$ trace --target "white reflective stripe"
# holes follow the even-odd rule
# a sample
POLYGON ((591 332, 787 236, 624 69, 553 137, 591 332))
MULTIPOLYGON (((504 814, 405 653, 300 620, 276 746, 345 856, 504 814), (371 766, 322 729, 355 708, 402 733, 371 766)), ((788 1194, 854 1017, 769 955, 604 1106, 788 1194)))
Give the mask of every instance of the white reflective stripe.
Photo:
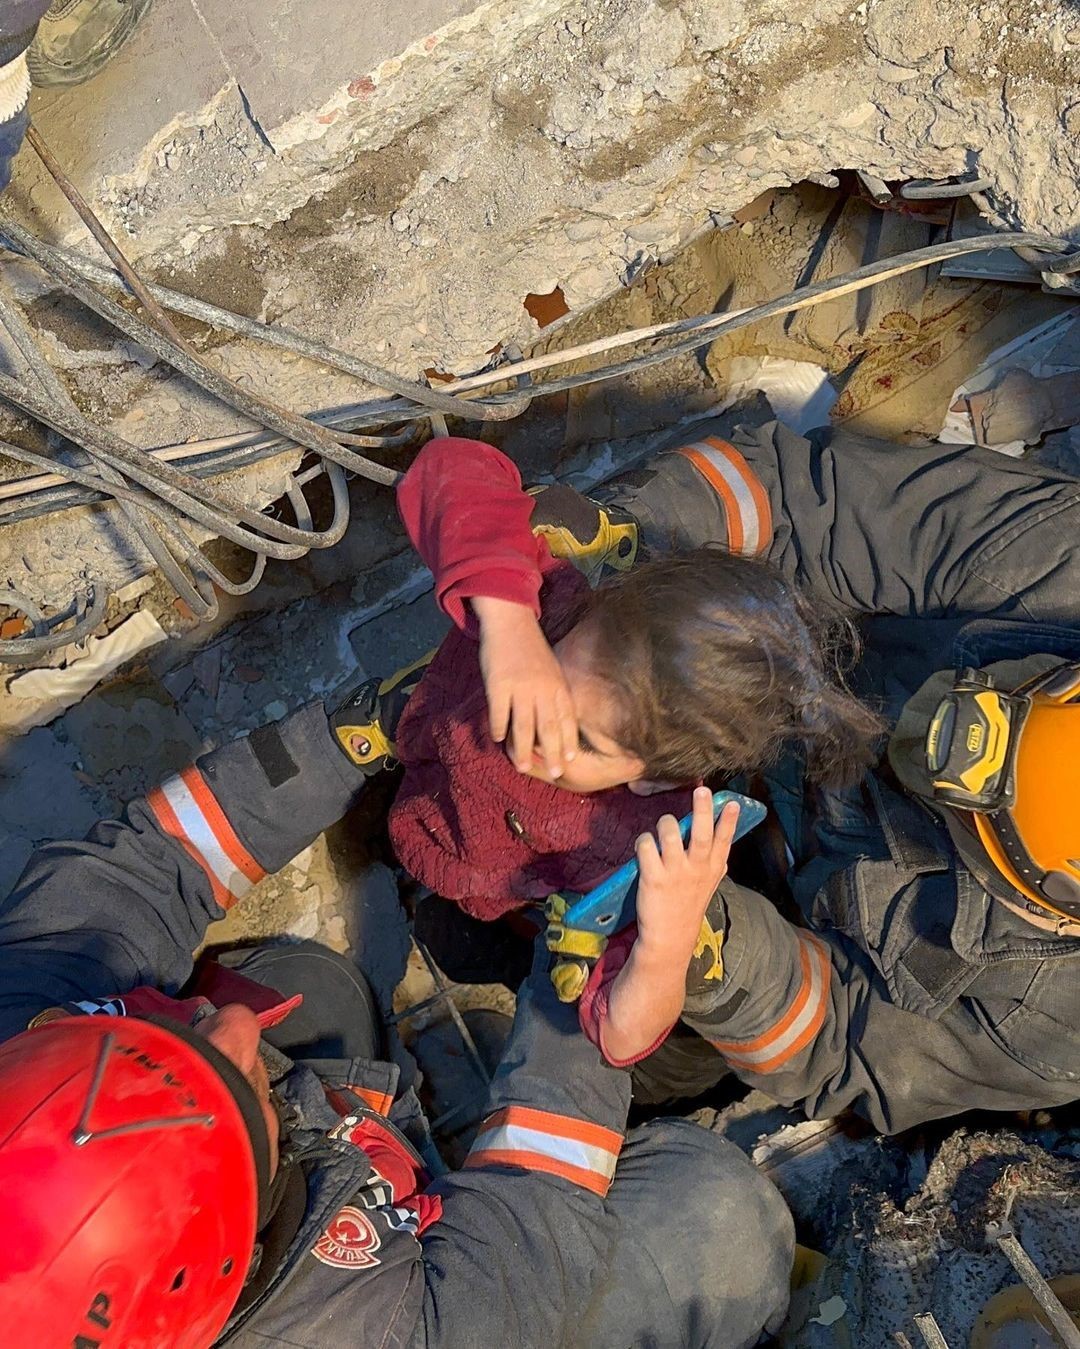
POLYGON ((252 888, 252 883, 234 864, 222 847, 193 795, 180 777, 175 776, 162 783, 161 790, 175 814, 182 829, 221 886, 237 899, 243 898, 252 888))
MULTIPOLYGON (((734 1049, 725 1056, 736 1061, 741 1066, 748 1066, 783 1057, 786 1051, 806 1030, 820 1012, 825 994, 824 962, 827 958, 815 943, 808 941, 810 960, 810 991, 802 1011, 782 1034, 768 1042, 765 1046, 749 1052, 734 1049)), ((805 985, 800 985, 800 994, 805 985)))
POLYGON ((609 1180, 613 1177, 618 1156, 604 1148, 516 1124, 504 1124, 481 1132, 474 1143, 471 1152, 478 1155, 489 1151, 539 1153, 581 1169, 591 1171, 609 1180))
POLYGON ((690 447, 705 457, 723 478, 735 497, 739 510, 743 535, 743 552, 752 555, 757 553, 761 544, 761 524, 758 514, 758 508, 745 478, 729 457, 708 442, 696 442, 690 447))

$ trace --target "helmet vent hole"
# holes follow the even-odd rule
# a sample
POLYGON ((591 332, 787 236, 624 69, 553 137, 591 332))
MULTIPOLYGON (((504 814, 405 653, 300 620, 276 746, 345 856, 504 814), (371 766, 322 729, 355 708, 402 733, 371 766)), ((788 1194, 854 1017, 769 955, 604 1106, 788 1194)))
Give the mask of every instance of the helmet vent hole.
POLYGON ((180 1290, 184 1283, 186 1276, 186 1268, 181 1268, 176 1274, 171 1284, 170 1291, 173 1292, 180 1290))
POLYGON ((228 1276, 232 1272, 234 1265, 233 1259, 230 1257, 224 1261, 221 1272, 223 1276, 228 1276))

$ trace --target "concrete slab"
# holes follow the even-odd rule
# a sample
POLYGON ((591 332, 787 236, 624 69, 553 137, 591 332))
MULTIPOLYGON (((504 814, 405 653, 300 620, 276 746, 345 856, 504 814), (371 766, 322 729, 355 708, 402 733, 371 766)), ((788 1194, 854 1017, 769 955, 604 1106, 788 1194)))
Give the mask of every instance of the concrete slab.
MULTIPOLYGON (((96 184, 104 174, 134 171, 147 146, 161 129, 180 118, 193 118, 229 85, 230 73, 217 44, 191 0, 159 0, 128 43, 97 77, 83 85, 36 90, 31 99, 32 116, 45 140, 61 154, 66 168, 77 184, 96 184)), ((13 185, 15 198, 29 201, 35 219, 60 221, 65 232, 74 226, 71 211, 33 154, 26 150, 20 157, 13 185)))
POLYGON ((136 681, 121 681, 105 687, 66 713, 57 725, 78 754, 85 770, 105 787, 116 802, 127 803, 188 763, 203 750, 202 740, 163 687, 147 676, 136 681))
POLYGON ((405 6, 382 1, 362 6, 342 6, 339 0, 289 0, 284 3, 239 5, 229 0, 199 0, 199 11, 240 88, 251 116, 272 145, 276 129, 303 111, 320 107, 337 89, 363 77, 382 62, 443 25, 475 8, 477 0, 413 0, 405 6))
MULTIPOLYGON (((224 140, 238 154, 223 177, 221 156, 215 156, 205 195, 223 197, 250 184, 254 164, 276 151, 275 130, 296 119, 315 114, 335 93, 361 80, 379 65, 478 6, 479 0, 416 0, 405 7, 382 3, 360 8, 342 5, 340 0, 237 5, 226 0, 158 0, 129 43, 99 75, 84 85, 35 90, 31 104, 34 120, 46 140, 60 149, 65 167, 93 198, 99 196, 99 184, 130 174, 142 179, 153 169, 169 168, 171 158, 205 149, 198 136, 178 146, 162 140, 173 128, 186 134, 202 125, 205 142, 224 140)), ((64 200, 30 151, 20 157, 13 196, 41 223, 54 222, 63 236, 80 230, 64 200)))

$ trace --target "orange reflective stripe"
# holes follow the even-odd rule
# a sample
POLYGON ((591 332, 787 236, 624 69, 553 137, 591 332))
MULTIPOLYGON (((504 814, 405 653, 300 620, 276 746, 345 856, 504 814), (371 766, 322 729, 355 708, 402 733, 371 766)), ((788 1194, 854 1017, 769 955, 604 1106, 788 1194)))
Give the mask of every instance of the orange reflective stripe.
POLYGON ((512 1149, 487 1149, 481 1148, 470 1152, 464 1164, 465 1169, 493 1165, 500 1165, 559 1176, 602 1197, 606 1195, 610 1186, 610 1180, 598 1173, 586 1168, 579 1167, 542 1153, 512 1149))
POLYGON ((369 1089, 350 1084, 349 1089, 372 1109, 382 1116, 387 1116, 393 1103, 392 1095, 372 1089, 369 1089))
POLYGON ((723 506, 728 530, 728 547, 733 552, 742 553, 744 544, 744 537, 739 508, 733 492, 721 475, 704 454, 693 448, 687 447, 676 451, 690 460, 717 493, 723 506))
POLYGON ((199 770, 192 764, 180 772, 181 778, 187 786, 222 849, 240 872, 254 885, 268 874, 255 860, 241 843, 224 812, 206 784, 199 770))
POLYGON ((760 554, 767 551, 772 539, 773 529, 769 496, 763 484, 744 457, 733 445, 714 437, 708 437, 707 442, 722 452, 734 466, 743 479, 756 507, 759 543, 756 551, 760 554))
POLYGON ((755 1074, 769 1073, 783 1066, 809 1045, 822 1028, 827 1014, 831 974, 831 963, 825 946, 819 939, 807 933, 799 932, 801 983, 791 1005, 773 1025, 755 1039, 748 1041, 710 1041, 733 1066, 755 1074))
POLYGON ((675 452, 688 459, 708 482, 719 498, 724 512, 728 535, 727 543, 731 551, 751 555, 761 555, 768 551, 772 537, 771 506, 767 491, 742 454, 733 446, 718 437, 708 437, 703 440, 681 447, 675 452))
POLYGON ((467 1166, 506 1165, 558 1176, 600 1195, 606 1194, 612 1180, 623 1139, 620 1133, 576 1118, 523 1106, 509 1106, 496 1112, 483 1122, 466 1162, 467 1166))
POLYGON ((485 1118, 480 1130, 485 1131, 507 1125, 513 1125, 541 1131, 552 1136, 574 1140, 618 1155, 623 1143, 623 1137, 620 1133, 571 1117, 522 1106, 508 1106, 485 1118))

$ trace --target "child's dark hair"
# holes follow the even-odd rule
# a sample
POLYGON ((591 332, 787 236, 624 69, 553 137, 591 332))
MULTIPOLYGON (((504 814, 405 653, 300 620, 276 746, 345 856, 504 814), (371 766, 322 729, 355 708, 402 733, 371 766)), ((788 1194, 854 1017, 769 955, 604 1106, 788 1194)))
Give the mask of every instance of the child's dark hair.
POLYGON ((836 785, 856 779, 875 756, 875 744, 884 727, 878 716, 848 691, 843 682, 843 655, 853 659, 858 641, 850 622, 824 616, 772 566, 710 546, 676 557, 655 560, 595 591, 581 617, 595 640, 597 672, 610 682, 625 712, 618 742, 644 761, 649 779, 684 782, 717 773, 755 772, 774 762, 786 747, 802 747, 810 781, 836 785))

